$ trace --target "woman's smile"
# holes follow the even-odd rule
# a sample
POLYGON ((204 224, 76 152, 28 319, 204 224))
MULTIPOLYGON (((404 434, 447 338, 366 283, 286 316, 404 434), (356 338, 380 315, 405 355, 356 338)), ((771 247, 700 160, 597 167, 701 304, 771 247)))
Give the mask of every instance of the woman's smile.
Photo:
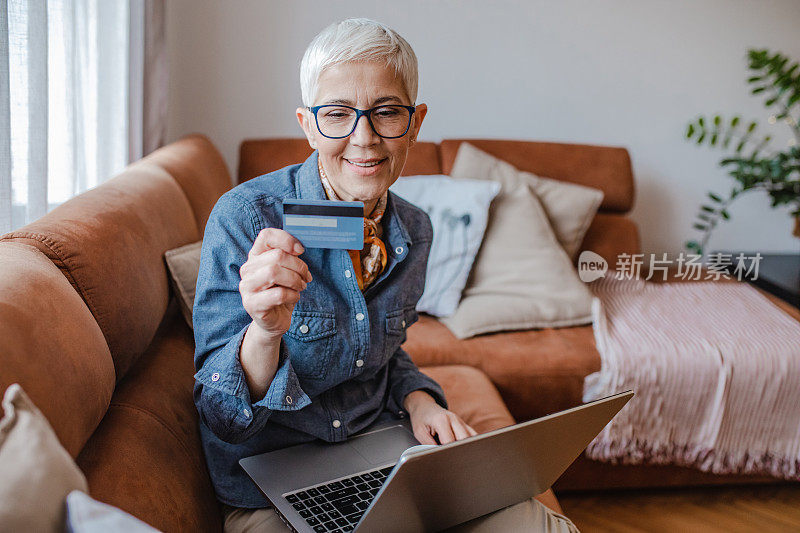
POLYGON ((373 176, 382 171, 386 165, 384 164, 389 158, 355 159, 350 159, 344 158, 351 172, 359 176, 373 176))

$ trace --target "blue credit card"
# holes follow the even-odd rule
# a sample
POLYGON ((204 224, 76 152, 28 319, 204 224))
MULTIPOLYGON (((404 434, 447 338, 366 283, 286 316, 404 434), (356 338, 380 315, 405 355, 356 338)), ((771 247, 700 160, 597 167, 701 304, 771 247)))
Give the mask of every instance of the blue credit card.
POLYGON ((283 203, 283 229, 295 237, 307 248, 328 248, 362 250, 364 241, 364 203, 328 200, 315 200, 285 199, 283 203))

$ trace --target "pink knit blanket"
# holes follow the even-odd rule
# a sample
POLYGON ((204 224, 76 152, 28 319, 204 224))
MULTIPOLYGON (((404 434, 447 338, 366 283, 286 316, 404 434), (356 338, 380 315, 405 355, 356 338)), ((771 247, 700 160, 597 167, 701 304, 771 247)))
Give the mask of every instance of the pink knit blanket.
POLYGON ((587 454, 592 459, 630 464, 649 463, 691 466, 715 473, 760 473, 788 479, 800 479, 800 325, 747 283, 688 282, 684 283, 650 283, 639 280, 618 280, 611 276, 591 283, 594 294, 593 323, 596 345, 602 359, 602 369, 584 379, 585 402, 632 388, 636 395, 588 447, 587 454))

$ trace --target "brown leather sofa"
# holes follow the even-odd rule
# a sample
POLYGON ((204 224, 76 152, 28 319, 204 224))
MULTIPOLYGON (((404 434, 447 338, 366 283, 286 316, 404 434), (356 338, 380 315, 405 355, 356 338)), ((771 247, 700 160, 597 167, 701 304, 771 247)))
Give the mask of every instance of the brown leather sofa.
MULTIPOLYGON (((0 391, 17 381, 47 417, 61 441, 87 477, 92 497, 119 507, 163 531, 221 531, 221 519, 199 441, 196 410, 192 400, 194 336, 183 319, 170 288, 163 252, 201 239, 207 218, 218 197, 232 186, 222 156, 205 136, 195 135, 180 140, 127 167, 120 175, 66 202, 42 218, 0 238, 0 391)), ((481 370, 462 365, 445 365, 422 369, 442 385, 452 408, 480 433, 514 423, 495 387, 481 370)))
MULTIPOLYGON (((600 356, 596 350, 591 326, 506 332, 459 340, 434 317, 421 315, 420 320, 409 328, 405 349, 419 366, 461 364, 481 369, 491 378, 515 419, 520 422, 581 404, 584 377, 600 369, 600 356)), ((428 174, 449 174, 460 143, 465 141, 512 164, 518 168, 542 176, 598 188, 604 192, 604 200, 579 249, 595 251, 614 265, 619 253, 640 253, 640 242, 636 225, 627 215, 633 205, 635 188, 630 158, 626 148, 586 145, 504 140, 465 139, 445 139, 439 144, 424 142, 414 144, 403 172, 404 176, 428 174)), ((769 482, 776 480, 767 477, 706 474, 694 469, 671 466, 623 466, 593 461, 581 456, 554 485, 556 490, 769 482)), ((241 143, 238 173, 239 182, 306 159, 312 151, 305 139, 258 139, 241 143)), ((768 294, 767 297, 800 321, 800 310, 768 294)))

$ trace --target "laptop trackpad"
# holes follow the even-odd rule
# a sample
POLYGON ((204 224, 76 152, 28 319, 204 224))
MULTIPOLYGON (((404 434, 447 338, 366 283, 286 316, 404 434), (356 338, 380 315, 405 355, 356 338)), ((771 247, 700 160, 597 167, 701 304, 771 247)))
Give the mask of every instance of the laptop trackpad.
POLYGON ((398 460, 401 455, 407 448, 419 444, 412 434, 404 427, 399 425, 384 430, 380 430, 351 438, 346 441, 360 455, 371 464, 376 465, 384 464, 398 460))

